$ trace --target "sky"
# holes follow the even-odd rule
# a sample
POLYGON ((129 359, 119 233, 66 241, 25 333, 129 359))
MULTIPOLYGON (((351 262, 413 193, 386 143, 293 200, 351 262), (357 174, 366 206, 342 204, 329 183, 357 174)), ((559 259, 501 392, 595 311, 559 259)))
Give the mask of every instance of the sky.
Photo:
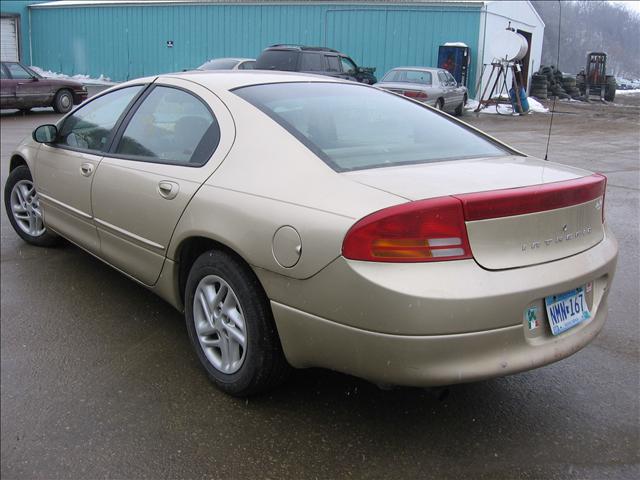
POLYGON ((640 14, 640 1, 634 1, 614 1, 611 3, 623 4, 628 8, 640 14))

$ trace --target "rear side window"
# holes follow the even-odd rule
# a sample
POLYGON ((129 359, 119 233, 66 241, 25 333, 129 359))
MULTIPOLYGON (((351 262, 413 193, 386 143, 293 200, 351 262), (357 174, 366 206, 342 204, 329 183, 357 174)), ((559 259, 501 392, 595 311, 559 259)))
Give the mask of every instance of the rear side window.
POLYGON ((327 67, 326 71, 331 72, 340 72, 341 70, 340 61, 338 57, 336 56, 325 56, 327 67))
POLYGON ((160 86, 154 88, 135 112, 127 125, 115 151, 116 155, 137 160, 150 161, 158 163, 179 164, 195 166, 201 166, 207 161, 219 143, 220 133, 218 123, 208 108, 201 100, 186 92, 178 89, 160 86))
POLYGON ((303 71, 323 71, 323 59, 321 54, 313 53, 306 53, 306 52, 302 54, 302 58, 300 70, 303 71))
POLYGON ((263 70, 297 71, 299 51, 279 50, 265 50, 256 61, 256 62, 253 68, 263 70))
POLYGON ((470 158, 502 156, 513 153, 487 138, 417 103, 385 91, 370 87, 340 83, 286 83, 257 85, 235 89, 234 93, 252 104, 271 117, 335 170, 342 171, 470 158))
POLYGON ((237 60, 231 59, 214 59, 216 60, 211 60, 198 67, 199 70, 225 70, 232 69, 238 63, 237 60))
POLYGON ((239 70, 249 70, 254 69, 255 61, 246 61, 241 63, 240 63, 238 67, 239 70))
POLYGON ((108 93, 91 101, 77 110, 73 114, 66 118, 60 129, 57 145, 74 149, 102 152, 106 151, 115 125, 122 114, 138 93, 142 90, 144 86, 131 86, 108 93))

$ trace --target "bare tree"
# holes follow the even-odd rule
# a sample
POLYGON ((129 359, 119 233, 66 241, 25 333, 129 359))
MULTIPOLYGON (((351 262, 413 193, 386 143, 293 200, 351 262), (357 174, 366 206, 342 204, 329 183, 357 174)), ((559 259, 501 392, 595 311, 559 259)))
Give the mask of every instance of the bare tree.
POLYGON ((613 75, 640 78, 640 15, 621 5, 601 0, 599 1, 531 1, 546 25, 543 44, 542 63, 546 65, 557 65, 561 71, 575 73, 585 68, 587 52, 602 51, 607 53, 607 72, 613 75), (560 41, 560 57, 558 62, 558 41, 560 41), (560 36, 558 39, 558 31, 561 12, 560 36))

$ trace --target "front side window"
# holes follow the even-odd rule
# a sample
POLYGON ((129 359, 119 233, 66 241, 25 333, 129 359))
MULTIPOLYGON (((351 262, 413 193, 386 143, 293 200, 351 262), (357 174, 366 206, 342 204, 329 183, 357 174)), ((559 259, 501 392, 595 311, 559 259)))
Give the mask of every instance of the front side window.
POLYGON ((440 84, 445 85, 449 84, 448 83, 448 79, 444 72, 439 71, 438 74, 438 76, 440 84))
POLYGON ((353 61, 346 57, 340 57, 343 72, 350 75, 355 75, 357 72, 357 68, 353 61))
POLYGON ((5 68, 3 63, 1 66, 0 64, 0 77, 1 79, 5 79, 9 78, 5 68))
POLYGON ((257 85, 235 89, 233 92, 267 114, 317 155, 336 171, 345 171, 408 164, 436 162, 458 159, 501 156, 512 154, 509 150, 481 135, 454 122, 422 105, 399 96, 375 88, 348 84, 318 82, 314 83, 286 83, 257 85))
POLYGON ((106 151, 113 129, 119 118, 134 98, 144 87, 139 85, 124 88, 108 93, 91 101, 66 118, 60 129, 57 145, 78 149, 99 152, 106 151))
POLYGON ((162 163, 197 166, 204 165, 217 146, 220 138, 220 132, 217 121, 202 101, 187 92, 174 88, 158 86, 154 88, 133 115, 124 132, 115 153, 129 158, 162 163))
POLYGON ((10 74, 13 79, 29 79, 33 78, 33 75, 20 65, 16 63, 7 63, 6 66, 10 74))

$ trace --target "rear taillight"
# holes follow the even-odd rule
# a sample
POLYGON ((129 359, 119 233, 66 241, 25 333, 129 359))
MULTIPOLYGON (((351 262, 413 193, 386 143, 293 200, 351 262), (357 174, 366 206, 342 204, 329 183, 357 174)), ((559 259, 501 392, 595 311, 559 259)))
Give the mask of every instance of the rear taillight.
POLYGON ((517 188, 457 195, 410 202, 381 210, 363 218, 351 227, 344 239, 342 250, 343 256, 349 259, 382 262, 420 262, 467 259, 472 258, 465 222, 527 214, 568 207, 601 198, 602 220, 604 224, 604 198, 607 178, 599 173, 573 180, 517 188))
POLYGON ((472 257, 464 221, 462 203, 454 197, 440 197, 432 199, 417 201, 391 207, 372 214, 358 221, 348 232, 343 243, 343 256, 349 259, 382 262, 420 262, 467 259, 472 257))
POLYGON ((409 98, 415 99, 420 101, 425 100, 429 97, 428 96, 425 92, 419 91, 409 90, 405 90, 404 92, 403 90, 403 95, 409 98))
POLYGON ((562 208, 588 202, 603 196, 603 203, 606 184, 606 177, 599 174, 589 176, 567 181, 556 182, 519 188, 464 194, 454 196, 462 201, 465 221, 473 221, 532 213, 562 208))

